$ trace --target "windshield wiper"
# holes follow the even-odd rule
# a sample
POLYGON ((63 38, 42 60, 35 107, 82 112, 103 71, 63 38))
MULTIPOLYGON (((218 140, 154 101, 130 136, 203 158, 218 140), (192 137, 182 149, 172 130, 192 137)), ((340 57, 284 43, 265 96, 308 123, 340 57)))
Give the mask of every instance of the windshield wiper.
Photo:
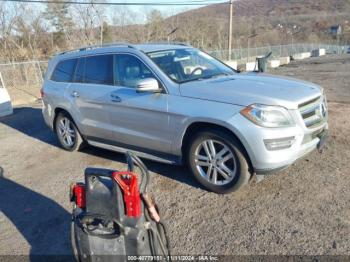
POLYGON ((201 77, 187 80, 182 81, 181 83, 191 82, 194 81, 198 81, 206 79, 215 78, 222 75, 228 76, 233 74, 231 74, 222 72, 222 73, 215 74, 201 77))
POLYGON ((203 79, 206 79, 215 78, 222 75, 227 76, 232 75, 228 73, 220 72, 222 73, 215 74, 208 76, 203 77, 203 79))

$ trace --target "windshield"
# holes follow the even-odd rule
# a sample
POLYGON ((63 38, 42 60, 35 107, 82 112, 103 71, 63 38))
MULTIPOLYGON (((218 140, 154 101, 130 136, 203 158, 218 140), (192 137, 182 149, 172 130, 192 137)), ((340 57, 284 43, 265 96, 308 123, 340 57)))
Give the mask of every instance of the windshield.
POLYGON ((225 65, 219 61, 205 53, 199 50, 195 49, 176 49, 172 50, 160 51, 148 53, 148 55, 169 77, 177 83, 181 83, 198 80, 211 78, 216 77, 222 75, 231 75, 235 73, 233 69, 225 65))

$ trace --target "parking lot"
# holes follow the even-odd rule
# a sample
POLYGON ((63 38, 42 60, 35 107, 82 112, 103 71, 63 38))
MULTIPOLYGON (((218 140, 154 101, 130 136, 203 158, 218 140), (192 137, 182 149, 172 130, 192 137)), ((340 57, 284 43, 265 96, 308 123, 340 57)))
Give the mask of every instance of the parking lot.
MULTIPOLYGON (((295 62, 270 72, 315 82, 323 86, 327 92, 329 111, 330 137, 323 154, 314 152, 285 171, 270 176, 257 184, 254 178, 249 186, 237 193, 225 195, 219 195, 202 190, 186 168, 145 161, 151 172, 151 182, 150 191, 154 193, 162 214, 168 225, 173 254, 210 254, 214 255, 237 254, 243 255, 256 254, 339 255, 350 254, 350 104, 350 55, 337 56, 335 55, 295 62)), ((89 166, 119 169, 125 168, 124 155, 100 149, 89 147, 79 152, 70 153, 61 149, 54 135, 45 125, 41 115, 40 102, 16 107, 13 115, 0 119, 0 164, 4 169, 4 177, 0 179, 0 255, 71 254, 69 231, 71 208, 68 197, 69 186, 71 182, 82 180, 84 169, 89 166)))

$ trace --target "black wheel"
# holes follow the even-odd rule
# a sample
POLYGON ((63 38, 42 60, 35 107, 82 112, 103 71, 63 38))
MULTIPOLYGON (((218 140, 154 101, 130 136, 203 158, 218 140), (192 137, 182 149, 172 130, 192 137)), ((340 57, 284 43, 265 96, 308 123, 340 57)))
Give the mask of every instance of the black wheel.
POLYGON ((55 122, 55 126, 56 134, 61 145, 65 150, 70 151, 76 151, 82 148, 84 142, 74 122, 70 116, 66 113, 62 112, 58 114, 58 115, 55 122))
POLYGON ((195 177, 203 186, 211 191, 222 194, 236 191, 248 183, 251 175, 249 171, 249 166, 243 149, 235 137, 219 130, 207 130, 197 133, 192 139, 188 151, 187 158, 188 164, 195 177))

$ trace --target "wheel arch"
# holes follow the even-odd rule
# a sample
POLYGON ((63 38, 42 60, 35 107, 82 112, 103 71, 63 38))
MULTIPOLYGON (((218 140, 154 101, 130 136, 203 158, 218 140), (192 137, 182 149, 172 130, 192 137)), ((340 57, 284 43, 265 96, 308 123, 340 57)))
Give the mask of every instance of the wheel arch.
POLYGON ((186 161, 187 157, 186 155, 188 150, 189 144, 189 143, 193 137, 195 135, 199 132, 205 130, 218 130, 222 132, 224 132, 231 136, 232 136, 237 140, 241 147, 243 151, 242 153, 243 153, 247 160, 251 174, 253 174, 254 167, 253 167, 252 163, 251 158, 245 146, 242 142, 238 135, 230 129, 222 125, 214 123, 202 121, 197 121, 199 122, 194 122, 192 123, 186 128, 184 133, 182 137, 181 145, 181 149, 183 161, 186 161))
POLYGON ((80 134, 82 134, 80 129, 72 115, 70 114, 68 110, 63 107, 56 107, 54 111, 53 124, 53 130, 56 134, 56 125, 55 125, 57 117, 59 114, 59 113, 63 112, 67 114, 73 121, 80 134))

